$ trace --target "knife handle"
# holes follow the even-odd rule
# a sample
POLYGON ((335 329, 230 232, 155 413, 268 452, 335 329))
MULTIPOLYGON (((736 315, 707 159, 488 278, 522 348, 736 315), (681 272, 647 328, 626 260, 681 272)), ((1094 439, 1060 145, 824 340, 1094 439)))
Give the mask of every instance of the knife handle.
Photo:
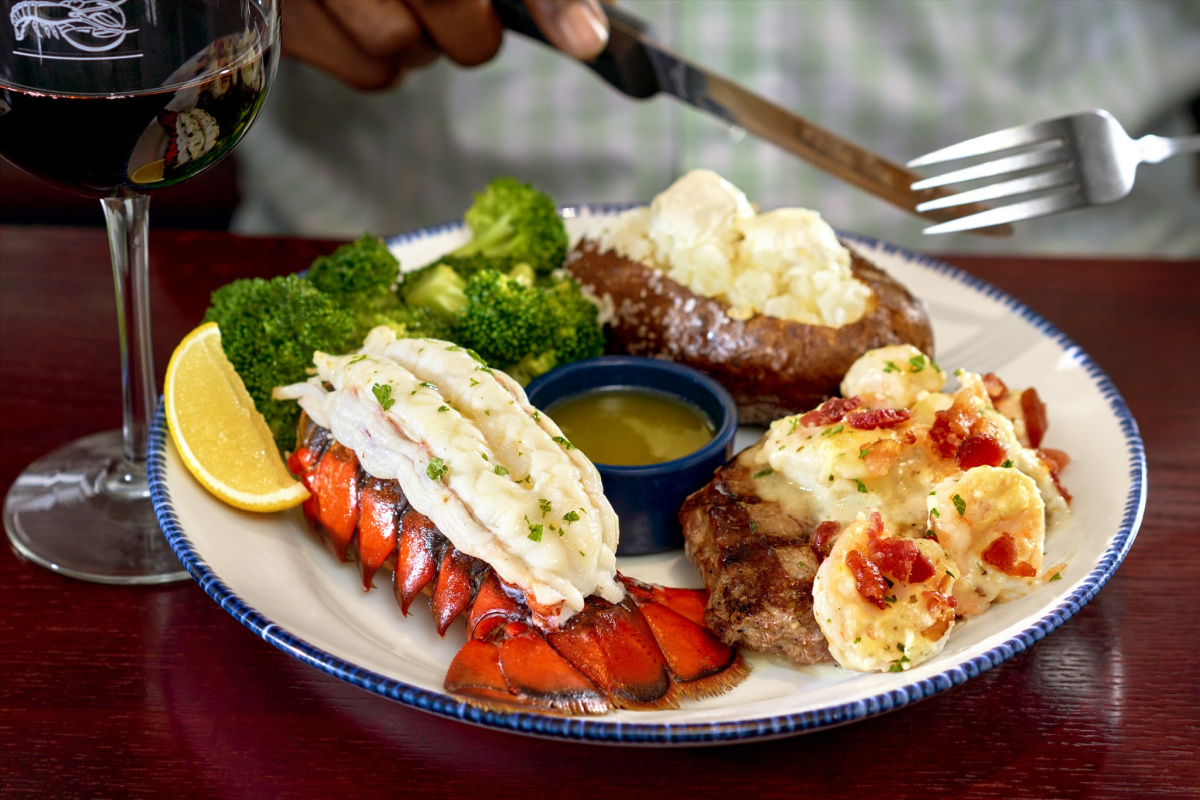
MULTIPOLYGON (((648 56, 638 39, 639 35, 650 36, 648 23, 606 4, 604 9, 609 21, 609 40, 605 50, 592 61, 582 63, 595 72, 604 80, 626 95, 639 99, 649 98, 660 91, 659 82, 648 56)), ((521 0, 493 0, 493 6, 504 27, 545 44, 552 46, 537 26, 527 8, 521 0)))

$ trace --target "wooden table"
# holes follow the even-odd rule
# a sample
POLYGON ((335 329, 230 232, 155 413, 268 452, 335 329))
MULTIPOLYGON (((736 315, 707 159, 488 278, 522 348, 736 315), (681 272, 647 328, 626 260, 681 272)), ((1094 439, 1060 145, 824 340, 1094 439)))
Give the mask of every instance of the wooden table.
MULTIPOLYGON (((450 722, 382 699, 301 664, 248 632, 191 582, 153 588, 119 588, 74 581, 21 561, 6 547, 0 557, 0 794, 5 796, 404 797, 582 796, 745 797, 851 796, 1058 797, 1200 796, 1200 414, 1200 262, 951 257, 949 261, 1024 300, 1089 352, 1120 388, 1140 426, 1148 452, 1150 488, 1144 523, 1130 554, 1109 585, 1073 619, 1034 647, 965 684, 895 712, 844 727, 781 740, 712 748, 642 749, 539 740, 450 722)), ((0 435, 0 490, 6 491, 24 465, 64 442, 120 423, 115 316, 105 242, 99 229, 0 227, 0 435)), ((154 323, 159 377, 173 345, 200 320, 211 290, 235 277, 292 272, 331 247, 330 243, 157 230, 151 238, 154 323)))

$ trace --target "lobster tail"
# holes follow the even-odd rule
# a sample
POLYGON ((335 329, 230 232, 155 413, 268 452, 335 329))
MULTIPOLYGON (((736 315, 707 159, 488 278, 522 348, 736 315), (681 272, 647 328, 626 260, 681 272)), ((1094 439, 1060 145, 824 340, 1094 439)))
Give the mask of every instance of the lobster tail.
POLYGON ((458 550, 430 519, 411 507, 398 483, 363 474, 355 454, 303 416, 299 444, 287 462, 313 495, 303 508, 310 529, 339 559, 356 558, 366 590, 379 569, 391 564, 394 596, 405 616, 416 597, 425 592, 440 636, 460 617, 465 617, 468 640, 452 661, 443 684, 448 692, 475 705, 499 709, 536 708, 566 714, 604 714, 615 708, 654 709, 677 707, 681 698, 718 694, 735 686, 749 671, 740 655, 703 626, 706 590, 672 589, 654 586, 618 575, 628 594, 617 604, 595 595, 588 597, 583 608, 561 624, 519 589, 504 582, 486 562, 458 550))

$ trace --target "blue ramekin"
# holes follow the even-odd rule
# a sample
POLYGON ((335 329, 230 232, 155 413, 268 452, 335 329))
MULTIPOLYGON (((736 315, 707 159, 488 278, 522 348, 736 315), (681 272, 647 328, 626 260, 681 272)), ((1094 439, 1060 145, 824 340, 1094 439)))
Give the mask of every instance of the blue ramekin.
POLYGON ((712 423, 714 438, 704 446, 683 457, 666 462, 640 466, 596 465, 602 479, 604 490, 620 520, 619 556, 642 555, 680 548, 684 542, 677 512, 687 496, 710 481, 714 472, 730 458, 737 427, 737 409, 731 394, 711 377, 684 365, 642 356, 603 356, 558 367, 533 380, 526 389, 531 404, 543 411, 560 401, 596 390, 643 389, 671 395, 700 409, 712 423))

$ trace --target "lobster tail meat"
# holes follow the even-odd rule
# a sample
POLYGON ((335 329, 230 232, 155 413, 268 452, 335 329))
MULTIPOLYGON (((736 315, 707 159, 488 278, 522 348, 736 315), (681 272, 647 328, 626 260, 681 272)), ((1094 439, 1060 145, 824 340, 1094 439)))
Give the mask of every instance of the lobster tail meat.
POLYGON ((529 406, 522 389, 502 373, 493 373, 455 346, 434 340, 395 340, 386 329, 377 329, 357 356, 315 356, 319 375, 308 383, 276 390, 276 396, 299 398, 303 407, 297 447, 287 463, 313 495, 302 507, 311 532, 340 560, 356 559, 365 590, 380 569, 391 568, 394 598, 405 617, 418 595, 426 593, 439 636, 464 617, 467 641, 449 666, 444 688, 464 701, 491 708, 536 708, 564 714, 600 714, 616 709, 657 709, 677 706, 681 699, 727 692, 749 672, 741 656, 703 626, 706 591, 656 587, 618 575, 615 566, 615 514, 601 492, 596 469, 566 441, 552 421, 529 406), (442 372, 430 371, 430 352, 442 372))

